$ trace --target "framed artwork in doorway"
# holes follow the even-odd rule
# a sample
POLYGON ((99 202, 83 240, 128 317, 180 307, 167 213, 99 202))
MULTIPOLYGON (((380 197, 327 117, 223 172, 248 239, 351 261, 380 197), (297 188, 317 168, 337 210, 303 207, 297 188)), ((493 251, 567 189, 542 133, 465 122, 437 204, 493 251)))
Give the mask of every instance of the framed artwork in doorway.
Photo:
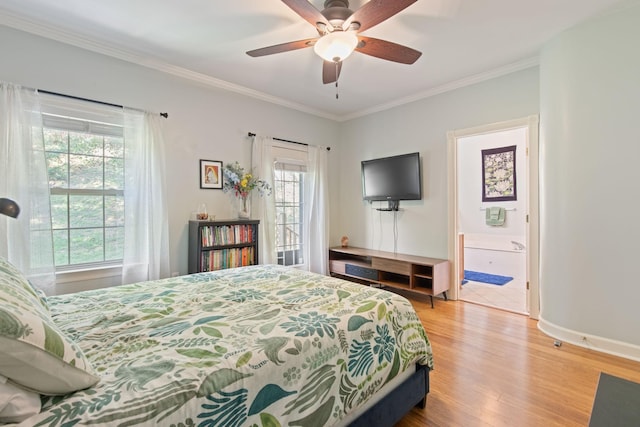
POLYGON ((516 183, 516 145, 512 146, 481 150, 482 160, 482 202, 513 201, 517 200, 516 183))

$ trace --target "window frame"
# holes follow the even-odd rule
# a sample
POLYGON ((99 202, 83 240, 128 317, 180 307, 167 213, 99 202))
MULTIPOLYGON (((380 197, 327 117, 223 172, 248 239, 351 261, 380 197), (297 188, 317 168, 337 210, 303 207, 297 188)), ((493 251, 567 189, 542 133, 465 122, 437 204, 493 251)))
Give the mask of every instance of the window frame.
MULTIPOLYGON (((276 239, 275 246, 277 264, 298 268, 304 267, 309 263, 306 259, 306 246, 308 243, 304 241, 306 232, 304 220, 305 212, 305 182, 306 166, 302 165, 297 162, 293 163, 286 161, 276 161, 274 168, 274 187, 276 187, 274 192, 276 239), (277 197, 278 191, 277 187, 283 184, 286 188, 287 183, 295 183, 297 186, 297 203, 287 202, 286 198, 283 202, 278 201, 277 197), (288 224, 296 224, 298 239, 297 243, 283 242, 278 241, 284 230, 279 230, 282 227, 286 228, 288 224), (283 210, 286 212, 287 209, 297 209, 298 214, 295 222, 283 221, 280 220, 279 210, 283 210), (298 180, 287 180, 283 179, 287 173, 293 173, 298 174, 298 180), (294 260, 294 263, 287 263, 287 260, 294 260)), ((284 189, 282 194, 285 195, 284 189)))
MULTIPOLYGON (((74 100, 70 101, 50 98, 43 103, 43 138, 47 131, 62 131, 67 135, 66 150, 48 149, 46 139, 43 147, 46 155, 53 154, 68 156, 66 166, 67 178, 66 187, 52 187, 53 182, 49 181, 49 195, 54 196, 66 196, 66 223, 64 228, 51 228, 55 231, 65 230, 67 234, 67 264, 58 265, 54 263, 57 282, 62 283, 119 276, 122 270, 122 256, 114 259, 106 259, 109 252, 107 234, 109 229, 122 229, 121 238, 124 239, 124 211, 121 220, 115 225, 107 223, 107 207, 105 203, 107 197, 115 196, 124 198, 124 162, 125 158, 123 118, 123 110, 112 107, 96 106, 91 102, 74 100), (69 175, 70 168, 69 155, 80 155, 95 156, 101 160, 102 188, 70 188, 69 175), (71 264, 73 250, 70 235, 72 230, 84 229, 102 229, 102 260, 71 264), (103 200, 101 225, 97 227, 72 227, 71 220, 70 198, 74 196, 101 196, 103 200), (70 136, 74 133, 102 137, 101 155, 77 153, 72 153, 70 136), (122 159, 122 169, 118 171, 118 178, 121 179, 119 188, 105 188, 106 159, 122 159), (122 142, 122 150, 117 156, 109 155, 105 150, 107 142, 106 138, 119 138, 122 142)), ((47 159, 47 168, 48 174, 50 165, 47 159)))

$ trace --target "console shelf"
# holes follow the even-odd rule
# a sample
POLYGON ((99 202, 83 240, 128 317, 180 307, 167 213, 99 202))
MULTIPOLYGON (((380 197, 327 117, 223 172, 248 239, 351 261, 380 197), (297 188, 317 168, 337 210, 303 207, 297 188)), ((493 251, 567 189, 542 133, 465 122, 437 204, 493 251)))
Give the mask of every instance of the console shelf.
POLYGON ((375 284, 417 293, 429 296, 433 307, 433 297, 442 294, 446 300, 446 293, 450 285, 450 264, 448 260, 401 254, 354 247, 334 247, 329 249, 329 266, 331 275, 338 276, 353 281, 365 284, 375 284))

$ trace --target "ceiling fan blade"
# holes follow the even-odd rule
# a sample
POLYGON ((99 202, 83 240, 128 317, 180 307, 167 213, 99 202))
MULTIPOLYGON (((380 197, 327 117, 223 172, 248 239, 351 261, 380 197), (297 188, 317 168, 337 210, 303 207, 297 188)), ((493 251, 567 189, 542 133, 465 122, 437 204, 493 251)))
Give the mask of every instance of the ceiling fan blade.
POLYGON ((382 59, 405 64, 413 64, 423 53, 408 47, 391 42, 370 37, 362 36, 358 36, 359 42, 355 50, 362 53, 382 59))
POLYGON ((342 61, 337 63, 329 61, 323 61, 323 84, 333 83, 337 81, 340 74, 341 69, 342 65, 342 61))
POLYGON ((357 22, 361 25, 357 31, 362 32, 380 23, 403 10, 418 0, 403 0, 373 1, 373 0, 366 3, 352 14, 343 24, 343 30, 347 31, 352 22, 357 22))
POLYGON ((250 56, 257 57, 280 53, 310 47, 314 45, 318 38, 311 38, 309 39, 299 40, 266 47, 253 50, 245 52, 250 56))
POLYGON ((327 31, 333 31, 333 26, 329 22, 324 15, 307 0, 282 0, 286 5, 308 22, 317 28, 319 24, 325 24, 327 31))

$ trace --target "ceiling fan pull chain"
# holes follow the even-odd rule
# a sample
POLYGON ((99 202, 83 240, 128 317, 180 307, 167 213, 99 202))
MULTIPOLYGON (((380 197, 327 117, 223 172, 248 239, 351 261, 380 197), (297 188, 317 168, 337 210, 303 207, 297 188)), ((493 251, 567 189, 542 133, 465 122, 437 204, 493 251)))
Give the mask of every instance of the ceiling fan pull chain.
POLYGON ((338 75, 339 69, 338 71, 339 66, 339 62, 337 61, 335 62, 336 72, 336 79, 335 83, 336 91, 336 99, 339 99, 338 87, 338 83, 339 73, 338 75))

